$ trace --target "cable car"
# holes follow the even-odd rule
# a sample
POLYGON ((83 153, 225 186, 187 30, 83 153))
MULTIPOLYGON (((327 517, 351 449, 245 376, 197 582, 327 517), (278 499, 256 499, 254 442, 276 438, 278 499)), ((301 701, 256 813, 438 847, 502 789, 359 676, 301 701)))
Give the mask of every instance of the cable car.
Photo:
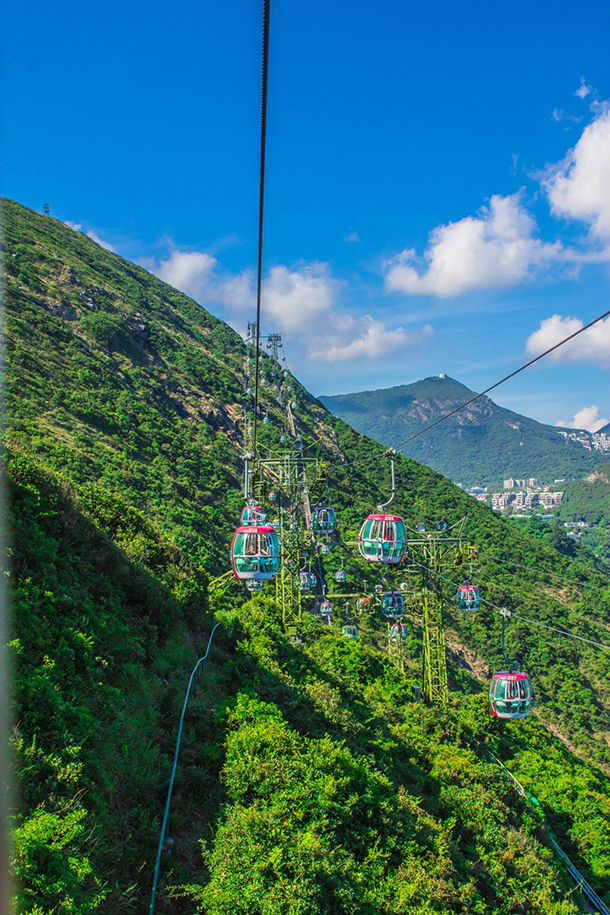
POLYGON ((292 401, 291 404, 291 408, 292 410, 296 410, 298 406, 297 402, 296 401, 292 401))
POLYGON ((464 611, 474 611, 479 609, 480 605, 480 597, 478 587, 474 585, 464 584, 458 588, 456 595, 459 608, 464 611))
POLYGON ((252 435, 253 433, 253 429, 252 427, 248 427, 248 435, 252 435))
POLYGON ((268 424, 270 423, 270 419, 268 415, 266 413, 263 419, 263 424, 268 424))
POLYGON ((335 572, 335 581, 338 583, 344 583, 346 580, 346 573, 344 569, 340 569, 335 572))
POLYGON ((402 595, 397 592, 385 592, 381 599, 381 606, 382 612, 387 619, 401 619, 404 613, 404 600, 402 595))
POLYGON ((372 514, 367 517, 360 530, 358 541, 359 551, 365 560, 386 563, 398 563, 403 559, 406 548, 406 533, 404 521, 400 516, 381 514, 372 514))
POLYGON ((330 544, 326 543, 322 543, 321 545, 320 543, 320 550, 321 554, 325 555, 330 553, 330 544))
POLYGON ((371 598, 367 596, 359 597, 356 602, 356 606, 357 610, 361 613, 367 609, 368 609, 371 603, 371 598))
POLYGON ((332 614, 332 604, 329 600, 325 600, 321 602, 319 610, 321 616, 330 618, 332 614))
POLYGON ((260 592, 264 587, 264 582, 259 580, 254 579, 250 579, 245 582, 245 586, 249 592, 260 592))
POLYGON ((501 671, 494 674, 490 684, 489 699, 492 714, 497 718, 514 720, 523 718, 532 710, 534 703, 534 692, 530 681, 526 673, 517 671, 501 671))
POLYGON ((267 385, 267 380, 266 378, 262 378, 261 383, 262 387, 263 386, 267 385))
POLYGON ((276 502, 277 500, 277 495, 276 491, 272 490, 271 492, 270 490, 268 497, 270 502, 276 502))
POLYGON ((356 626, 351 624, 346 624, 343 628, 343 636, 351 640, 358 640, 358 631, 356 626))
POLYGON ((406 624, 396 622, 391 625, 390 630, 390 637, 392 641, 405 641, 407 637, 407 628, 406 624))
POLYGON ((234 574, 239 580, 253 580, 264 581, 271 580, 280 570, 282 558, 279 536, 273 527, 266 525, 240 526, 235 532, 231 547, 231 562, 234 574))
POLYGON ((263 507, 257 505, 253 506, 245 506, 242 511, 241 516, 241 527, 248 527, 256 525, 265 525, 267 521, 267 515, 263 507))
POLYGON ((315 574, 309 571, 301 571, 298 578, 299 588, 304 591, 310 590, 316 587, 317 582, 317 578, 315 574))
POLYGON ((282 435, 280 438, 280 443, 286 443, 287 441, 287 437, 286 435, 282 435))
POLYGON ((280 519, 277 517, 272 519, 271 524, 273 527, 277 529, 280 525, 280 519))
POLYGON ((313 530, 317 533, 332 533, 336 528, 336 515, 334 509, 327 507, 315 507, 312 516, 312 522, 313 530))

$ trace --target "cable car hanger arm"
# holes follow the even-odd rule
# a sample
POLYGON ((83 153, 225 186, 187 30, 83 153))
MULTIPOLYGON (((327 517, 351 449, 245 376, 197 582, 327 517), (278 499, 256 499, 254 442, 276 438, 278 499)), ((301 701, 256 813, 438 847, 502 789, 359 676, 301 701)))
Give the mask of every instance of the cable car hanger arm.
POLYGON ((385 456, 389 458, 391 463, 391 494, 389 500, 377 506, 378 511, 382 512, 386 508, 392 503, 395 497, 396 493, 395 470, 395 464, 394 464, 396 452, 395 448, 390 448, 385 452, 385 456))

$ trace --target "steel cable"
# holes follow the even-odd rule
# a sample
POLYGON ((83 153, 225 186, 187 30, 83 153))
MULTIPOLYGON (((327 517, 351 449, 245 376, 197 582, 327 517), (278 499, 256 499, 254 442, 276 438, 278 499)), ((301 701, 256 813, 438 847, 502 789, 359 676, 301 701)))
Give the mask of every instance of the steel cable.
POLYGON ((259 183, 258 249, 257 256, 257 295, 256 316, 255 371, 254 415, 253 436, 253 451, 256 456, 259 395, 259 372, 262 282, 263 235, 266 152, 268 77, 269 32, 270 16, 270 0, 263 0, 262 60, 261 105, 260 156, 259 183))
MULTIPOLYGON (((551 631, 605 650, 610 651, 610 645, 578 635, 566 630, 537 621, 501 607, 489 600, 480 596, 480 601, 488 606, 496 613, 504 617, 519 619, 531 625, 551 631)), ((456 588, 459 586, 446 576, 432 570, 426 565, 410 558, 413 563, 430 572, 435 576, 442 580, 447 582, 456 588)))
MULTIPOLYGON (((579 587, 585 587, 599 592, 609 594, 610 582, 607 587, 603 588, 580 581, 567 578, 556 573, 548 572, 535 567, 522 564, 512 561, 507 561, 488 553, 480 553, 479 557, 490 559, 496 562, 512 567, 526 570, 538 575, 551 577, 579 587)), ((588 574, 595 575, 601 578, 605 577, 598 573, 588 571, 588 574)))

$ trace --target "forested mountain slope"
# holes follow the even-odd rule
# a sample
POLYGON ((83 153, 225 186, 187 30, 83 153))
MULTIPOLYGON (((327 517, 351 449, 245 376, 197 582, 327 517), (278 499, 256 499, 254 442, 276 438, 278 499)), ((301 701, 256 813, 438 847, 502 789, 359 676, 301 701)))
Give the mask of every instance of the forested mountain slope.
MULTIPOLYGON (((271 592, 246 604, 238 587, 208 601, 207 582, 227 569, 228 544, 240 507, 244 346, 237 334, 173 288, 50 218, 8 201, 4 206, 7 282, 8 416, 5 436, 12 495, 15 723, 21 809, 16 819, 15 866, 23 884, 18 911, 141 912, 149 892, 160 813, 187 672, 204 647, 214 616, 223 621, 211 664, 190 707, 171 826, 172 852, 165 857, 159 912, 254 913, 573 913, 580 904, 546 845, 545 834, 483 751, 484 744, 500 755, 535 795, 568 850, 602 893, 610 889, 609 781, 603 770, 610 764, 608 654, 511 620, 509 646, 532 674, 538 695, 538 718, 504 727, 488 717, 481 679, 499 663, 499 618, 486 609, 474 614, 448 613, 452 705, 445 712, 412 702, 419 666, 421 618, 408 618, 408 668, 403 676, 386 660, 384 623, 374 617, 364 620, 360 643, 342 641, 340 630, 306 615, 301 646, 283 638, 271 592)), ((400 458, 396 507, 409 521, 466 518, 467 536, 480 548, 479 577, 483 596, 534 619, 608 642, 608 595, 597 590, 607 570, 566 538, 552 548, 522 534, 428 468, 400 458), (567 577, 565 583, 494 563, 492 555, 567 577)), ((329 465, 329 498, 337 510, 344 540, 354 540, 363 515, 388 495, 383 449, 332 416, 295 381, 296 422, 307 449, 322 448, 329 465), (347 462, 376 455, 380 459, 348 468, 347 462)), ((270 424, 261 427, 261 437, 272 445, 284 429, 281 408, 263 388, 270 424)))
MULTIPOLYGON (((486 396, 482 398, 428 433, 405 446, 404 453, 458 482, 468 485, 501 485, 502 479, 537 477, 547 482, 560 478, 579 478, 591 471, 599 460, 599 453, 592 454, 577 443, 564 439, 555 428, 499 406, 486 396)), ((448 376, 434 376, 414 383, 391 388, 350 394, 319 397, 326 407, 356 429, 388 446, 395 446, 428 424, 475 396, 475 392, 448 376)))
POLYGON ((595 553, 610 561, 610 464, 604 464, 599 466, 583 480, 573 481, 566 486, 559 516, 563 522, 585 522, 588 526, 581 531, 583 543, 595 553))

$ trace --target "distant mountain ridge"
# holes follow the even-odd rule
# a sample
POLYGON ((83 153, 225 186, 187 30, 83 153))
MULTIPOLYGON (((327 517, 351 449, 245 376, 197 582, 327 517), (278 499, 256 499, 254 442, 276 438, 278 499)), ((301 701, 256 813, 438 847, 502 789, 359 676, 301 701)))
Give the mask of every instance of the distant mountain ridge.
MULTIPOLYGON (((592 471, 600 461, 599 451, 592 453, 561 435, 558 429, 499 406, 485 396, 407 446, 404 453, 442 473, 456 482, 487 485, 496 484, 505 478, 522 478, 535 477, 550 482, 558 478, 579 478, 592 471)), ((474 391, 449 376, 441 375, 386 389, 331 396, 320 396, 319 400, 332 412, 357 430, 389 446, 394 446, 475 395, 474 391)))

